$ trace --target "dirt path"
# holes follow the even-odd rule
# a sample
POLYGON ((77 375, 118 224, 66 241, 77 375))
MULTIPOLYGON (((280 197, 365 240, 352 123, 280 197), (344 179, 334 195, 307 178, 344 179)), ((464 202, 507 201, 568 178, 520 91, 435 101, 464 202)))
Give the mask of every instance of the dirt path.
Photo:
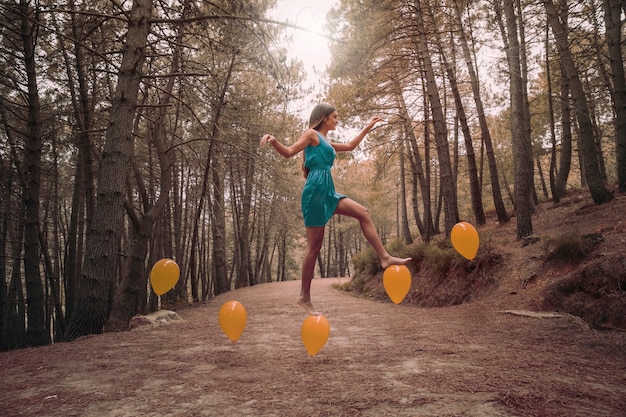
POLYGON ((183 321, 116 334, 90 336, 71 343, 0 353, 0 416, 424 416, 626 416, 626 335, 622 333, 599 333, 588 329, 575 318, 535 318, 503 313, 480 303, 451 308, 423 309, 361 299, 331 287, 339 279, 315 279, 313 285, 313 299, 331 323, 331 336, 322 351, 314 357, 308 356, 300 338, 300 327, 306 316, 294 302, 300 281, 265 284, 225 294, 204 305, 178 310, 183 321), (240 340, 233 345, 221 332, 217 319, 219 307, 229 299, 237 299, 248 309, 248 323, 240 340))

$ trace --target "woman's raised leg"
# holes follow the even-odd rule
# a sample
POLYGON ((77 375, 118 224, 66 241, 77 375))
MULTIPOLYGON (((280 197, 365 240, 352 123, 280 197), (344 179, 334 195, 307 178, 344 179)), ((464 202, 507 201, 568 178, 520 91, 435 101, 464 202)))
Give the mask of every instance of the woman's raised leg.
POLYGON ((348 198, 344 198, 339 201, 335 214, 350 216, 358 220, 360 224, 363 233, 366 238, 379 257, 383 270, 392 265, 407 265, 411 260, 411 258, 399 258, 391 256, 384 247, 381 241, 370 214, 368 209, 353 200, 348 198))

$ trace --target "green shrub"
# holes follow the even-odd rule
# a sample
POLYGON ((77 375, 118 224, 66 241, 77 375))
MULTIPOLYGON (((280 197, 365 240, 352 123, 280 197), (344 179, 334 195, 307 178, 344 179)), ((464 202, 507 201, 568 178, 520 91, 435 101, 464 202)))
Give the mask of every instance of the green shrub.
POLYGON ((401 258, 411 257, 409 247, 403 240, 395 239, 389 243, 386 247, 387 251, 393 256, 401 258))
POLYGON ((582 235, 576 230, 569 230, 555 237, 549 237, 544 240, 544 245, 545 261, 551 261, 553 260, 568 263, 577 262, 588 255, 592 251, 592 246, 588 240, 584 239, 582 235))
POLYGON ((332 287, 339 290, 348 291, 352 291, 352 282, 353 281, 349 280, 342 283, 334 283, 333 282, 332 287))
POLYGON ((377 271, 380 265, 380 261, 375 251, 371 247, 367 247, 366 249, 353 256, 352 260, 354 267, 356 276, 363 274, 368 275, 374 275, 377 271))
POLYGON ((418 268, 424 260, 426 255, 426 248, 428 244, 424 243, 414 243, 407 246, 407 257, 412 257, 412 263, 418 268))
POLYGON ((459 259, 454 249, 450 246, 442 245, 438 243, 433 243, 425 246, 424 258, 422 267, 427 269, 438 275, 444 275, 451 269, 459 263, 459 259))
MULTIPOLYGON (((386 247, 389 253, 394 256, 404 258, 408 257, 412 258, 411 265, 414 271, 424 268, 435 274, 444 275, 451 269, 457 266, 464 261, 456 252, 450 243, 446 238, 429 243, 414 243, 408 245, 399 240, 395 240, 389 243, 386 247)), ((377 255, 372 248, 369 247, 354 256, 352 260, 355 270, 355 278, 370 276, 374 275, 380 271, 380 262, 377 255)))

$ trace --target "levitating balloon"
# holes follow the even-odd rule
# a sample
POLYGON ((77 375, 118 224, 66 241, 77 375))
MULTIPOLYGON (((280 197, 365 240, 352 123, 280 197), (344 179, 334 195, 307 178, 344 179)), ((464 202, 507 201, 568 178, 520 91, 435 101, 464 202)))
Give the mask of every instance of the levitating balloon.
POLYGON ((479 236, 474 226, 467 222, 459 222, 452 228, 450 237, 453 246, 459 254, 469 260, 473 260, 477 253, 479 245, 479 236))
POLYGON ((385 269, 383 276, 383 285, 388 296, 396 304, 400 304, 410 290, 411 282, 411 274, 408 268, 403 265, 392 265, 385 269))
POLYGON ((150 274, 150 281, 153 291, 159 296, 164 294, 175 286, 180 276, 180 269, 177 263, 170 259, 164 258, 155 263, 150 274))
POLYGON ((328 339, 330 332, 330 327, 326 318, 322 315, 309 315, 303 323, 301 330, 301 335, 303 343, 308 353, 312 356, 316 355, 324 346, 328 339))
POLYGON ((238 341, 244 330, 246 324, 247 314, 243 305, 237 301, 232 300, 223 304, 219 312, 219 323, 222 330, 227 337, 234 343, 238 341))

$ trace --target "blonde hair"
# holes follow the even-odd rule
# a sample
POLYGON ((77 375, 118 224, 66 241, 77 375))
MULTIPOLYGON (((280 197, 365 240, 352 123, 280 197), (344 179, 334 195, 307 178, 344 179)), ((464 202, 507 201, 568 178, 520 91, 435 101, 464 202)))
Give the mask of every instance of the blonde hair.
MULTIPOLYGON (((322 103, 315 106, 311 113, 309 121, 309 127, 315 130, 319 130, 325 119, 337 109, 331 105, 322 103)), ((305 167, 305 160, 306 158, 303 150, 302 169, 304 178, 307 178, 309 171, 309 169, 305 167)))

